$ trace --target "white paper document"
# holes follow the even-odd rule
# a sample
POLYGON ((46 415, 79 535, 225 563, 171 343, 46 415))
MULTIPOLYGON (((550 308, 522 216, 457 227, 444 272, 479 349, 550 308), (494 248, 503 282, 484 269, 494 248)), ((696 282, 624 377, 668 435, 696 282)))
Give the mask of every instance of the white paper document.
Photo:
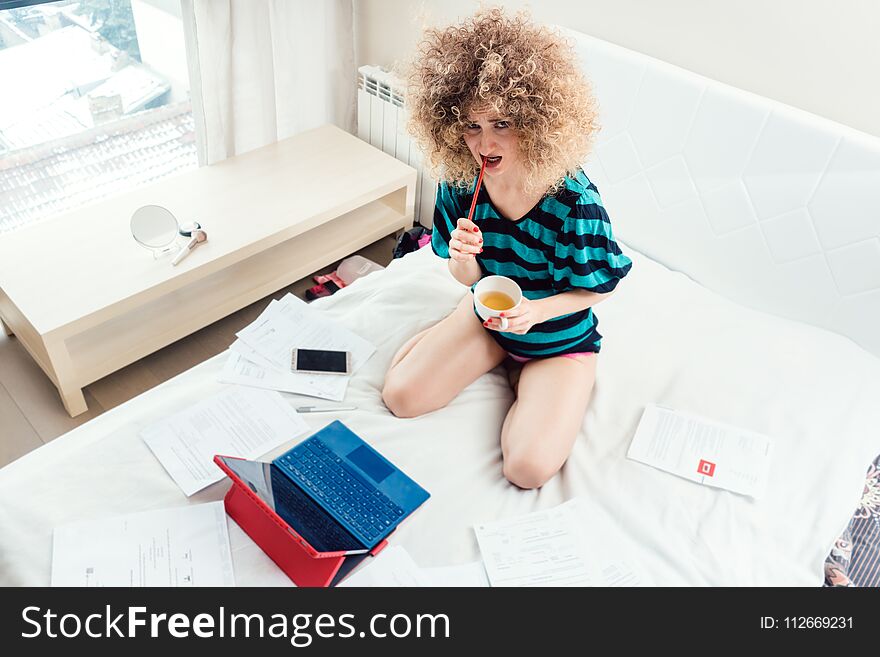
POLYGON ((219 377, 219 381, 316 397, 339 402, 344 399, 350 376, 291 372, 291 355, 294 347, 350 351, 353 374, 375 353, 375 347, 363 338, 336 324, 291 293, 279 300, 273 300, 257 319, 237 334, 239 338, 230 347, 230 355, 219 377))
POLYGON ((403 547, 395 545, 384 548, 376 557, 368 558, 364 566, 357 570, 338 585, 344 587, 422 587, 431 585, 409 554, 403 547))
POLYGON ((601 574, 604 581, 604 585, 611 587, 631 587, 644 585, 644 582, 636 570, 634 570, 630 562, 619 560, 606 563, 601 567, 601 574))
POLYGON ((420 568, 402 546, 395 545, 386 548, 375 557, 367 560, 363 567, 357 570, 341 583, 340 586, 357 587, 486 587, 489 583, 481 561, 460 565, 426 568, 420 568))
POLYGON ((422 568, 422 574, 430 581, 430 586, 441 587, 489 587, 489 582, 482 560, 469 563, 457 565, 422 568))
POLYGON ((278 371, 290 372, 291 356, 293 348, 305 348, 350 351, 353 374, 375 353, 375 347, 366 340, 345 328, 338 325, 294 295, 288 294, 281 300, 272 302, 256 320, 236 334, 239 339, 273 365, 278 371))
POLYGON ((474 528, 489 581, 493 587, 560 586, 635 586, 645 582, 631 555, 620 555, 608 541, 605 519, 591 513, 576 499, 553 508, 503 520, 478 524, 474 528))
POLYGON ((283 372, 261 366, 241 354, 236 346, 237 340, 230 348, 230 354, 219 376, 221 382, 310 396, 337 402, 343 401, 349 380, 347 376, 312 375, 303 373, 283 372))
MULTIPOLYGON (((275 365, 270 361, 262 356, 256 350, 237 339, 229 346, 229 350, 236 353, 244 359, 259 367, 277 372, 281 371, 275 369, 275 365)), ((291 370, 288 368, 288 372, 291 370)))
POLYGON ((654 405, 649 405, 645 409, 627 454, 629 458, 698 483, 727 490, 756 498, 761 496, 767 485, 771 455, 771 442, 768 436, 654 405))
POLYGON ((587 586, 598 584, 591 576, 589 564, 582 545, 578 544, 578 535, 564 505, 545 511, 535 512, 512 518, 475 525, 475 531, 489 580, 493 587, 552 586, 587 586))
POLYGON ((54 530, 51 586, 102 587, 159 587, 234 586, 234 578, 226 516, 223 501, 199 505, 151 511, 60 526, 54 530))
POLYGON ((226 476, 212 460, 216 454, 254 459, 305 432, 309 427, 279 392, 234 386, 219 393, 140 431, 141 437, 184 493, 189 496, 226 476))

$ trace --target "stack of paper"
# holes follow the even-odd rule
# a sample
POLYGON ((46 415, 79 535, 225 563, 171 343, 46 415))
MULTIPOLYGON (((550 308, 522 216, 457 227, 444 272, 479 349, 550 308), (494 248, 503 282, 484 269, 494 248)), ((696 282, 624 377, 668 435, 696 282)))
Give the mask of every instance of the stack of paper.
POLYGON ((366 340, 346 329, 337 325, 294 295, 288 294, 280 300, 273 300, 263 313, 251 324, 237 333, 238 339, 230 347, 230 356, 220 376, 220 381, 317 397, 339 402, 343 400, 349 380, 348 376, 325 374, 306 374, 291 371, 291 355, 294 348, 338 350, 351 352, 352 373, 356 372, 375 352, 375 347, 366 340))
POLYGON ((210 586, 234 586, 233 570, 226 518, 223 502, 151 511, 66 525, 54 529, 51 586, 120 587, 170 586, 175 587, 210 586))

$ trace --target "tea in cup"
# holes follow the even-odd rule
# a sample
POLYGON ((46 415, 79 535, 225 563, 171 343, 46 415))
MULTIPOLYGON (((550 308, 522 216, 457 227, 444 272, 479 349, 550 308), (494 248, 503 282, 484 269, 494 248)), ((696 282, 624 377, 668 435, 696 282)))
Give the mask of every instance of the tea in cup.
POLYGON ((480 317, 485 320, 492 318, 500 318, 501 323, 500 330, 507 330, 509 323, 506 317, 500 317, 501 312, 509 311, 517 307, 522 299, 522 291, 516 282, 509 278, 503 276, 493 275, 481 279, 474 289, 474 302, 475 308, 480 317))

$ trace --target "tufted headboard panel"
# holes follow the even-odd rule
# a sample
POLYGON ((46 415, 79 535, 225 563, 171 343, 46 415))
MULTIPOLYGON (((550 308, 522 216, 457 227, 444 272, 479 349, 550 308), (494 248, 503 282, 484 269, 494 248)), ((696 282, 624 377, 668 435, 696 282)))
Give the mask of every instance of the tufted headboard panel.
POLYGON ((780 103, 722 84, 666 63, 583 34, 559 28, 572 39, 600 102, 602 129, 585 169, 599 188, 618 237, 627 244, 742 305, 842 333, 880 357, 880 139, 780 103))

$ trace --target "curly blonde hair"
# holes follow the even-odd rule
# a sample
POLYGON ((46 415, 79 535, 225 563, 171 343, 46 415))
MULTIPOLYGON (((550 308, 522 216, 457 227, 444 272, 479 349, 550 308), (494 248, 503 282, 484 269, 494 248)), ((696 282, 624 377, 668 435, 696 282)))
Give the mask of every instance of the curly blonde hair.
POLYGON ((463 138, 469 112, 486 108, 510 119, 518 137, 520 154, 525 170, 524 192, 529 195, 538 193, 557 194, 567 175, 573 175, 587 156, 598 128, 598 108, 589 83, 579 69, 572 45, 559 34, 531 22, 527 12, 520 12, 513 18, 507 17, 501 8, 493 7, 447 28, 426 30, 417 55, 406 74, 408 85, 406 100, 409 113, 409 130, 425 154, 427 167, 435 178, 445 180, 459 188, 468 187, 479 169, 463 138))

